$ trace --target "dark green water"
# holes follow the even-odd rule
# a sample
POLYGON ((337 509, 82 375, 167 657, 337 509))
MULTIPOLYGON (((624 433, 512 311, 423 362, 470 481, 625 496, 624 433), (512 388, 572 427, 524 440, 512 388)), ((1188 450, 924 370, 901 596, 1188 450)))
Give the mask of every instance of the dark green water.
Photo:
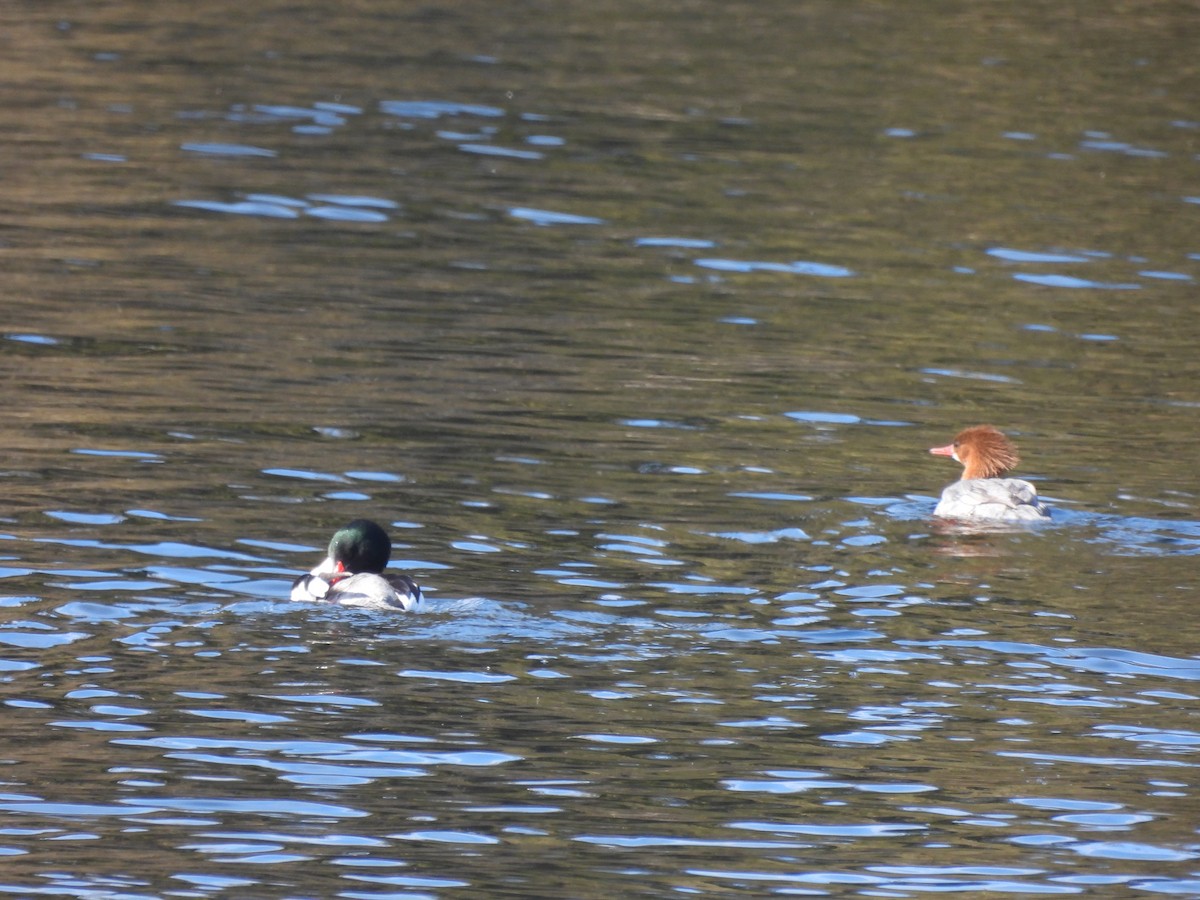
POLYGON ((0 10, 5 159, 0 207, 3 539, 0 674, 7 725, 0 747, 0 891, 13 896, 378 898, 679 896, 1200 895, 1195 807, 1200 665, 1193 633, 1200 531, 1194 451, 1200 388, 1197 14, 1189 5, 780 3, 576 4, 36 4, 0 10), (926 449, 983 420, 1014 434, 1056 521, 1042 530, 962 532, 930 520, 936 494, 958 472, 926 449), (428 588, 429 613, 389 617, 287 603, 290 579, 317 562, 332 530, 357 515, 388 524, 399 562, 428 588))

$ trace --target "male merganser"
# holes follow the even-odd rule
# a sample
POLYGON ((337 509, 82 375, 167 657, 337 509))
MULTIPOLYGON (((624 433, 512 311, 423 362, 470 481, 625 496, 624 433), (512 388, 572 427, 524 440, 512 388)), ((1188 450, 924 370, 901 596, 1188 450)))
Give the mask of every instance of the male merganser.
POLYGON ((1000 477, 1013 469, 1020 461, 1015 447, 1005 435, 991 425, 979 425, 962 430, 949 445, 929 449, 931 454, 951 457, 965 466, 961 479, 944 489, 934 515, 948 518, 1020 521, 1048 520, 1050 511, 1039 499, 1035 487, 1026 480, 1000 477))
POLYGON ((383 528, 371 520, 357 519, 338 530, 330 541, 327 558, 309 573, 298 577, 291 588, 291 600, 328 602, 348 606, 412 611, 420 608, 423 598, 418 584, 408 575, 384 572, 391 553, 391 542, 383 528))

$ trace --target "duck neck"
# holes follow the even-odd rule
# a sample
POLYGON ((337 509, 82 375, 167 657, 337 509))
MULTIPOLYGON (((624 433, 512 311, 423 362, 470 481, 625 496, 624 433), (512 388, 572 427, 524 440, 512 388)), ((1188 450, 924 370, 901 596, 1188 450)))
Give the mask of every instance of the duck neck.
POLYGON ((972 458, 964 467, 962 478, 964 480, 983 479, 999 477, 1005 474, 1006 470, 990 460, 978 458, 972 458))

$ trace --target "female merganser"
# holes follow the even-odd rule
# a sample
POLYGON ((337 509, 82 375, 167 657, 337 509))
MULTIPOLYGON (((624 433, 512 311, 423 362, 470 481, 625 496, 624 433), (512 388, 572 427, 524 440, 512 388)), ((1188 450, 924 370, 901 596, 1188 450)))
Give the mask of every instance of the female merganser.
POLYGON ((366 519, 356 519, 334 533, 328 548, 328 557, 309 573, 296 579, 291 589, 291 600, 328 602, 348 606, 412 611, 420 608, 423 596, 417 583, 406 574, 383 574, 391 553, 391 543, 384 529, 374 522, 366 519))
POLYGON ((950 445, 929 449, 931 454, 951 457, 965 466, 961 479, 944 489, 934 515, 948 518, 1020 521, 1048 520, 1051 513, 1039 499, 1035 487, 1025 480, 1000 477, 1013 469, 1020 461, 1015 447, 1003 433, 989 425, 979 425, 962 430, 950 445))

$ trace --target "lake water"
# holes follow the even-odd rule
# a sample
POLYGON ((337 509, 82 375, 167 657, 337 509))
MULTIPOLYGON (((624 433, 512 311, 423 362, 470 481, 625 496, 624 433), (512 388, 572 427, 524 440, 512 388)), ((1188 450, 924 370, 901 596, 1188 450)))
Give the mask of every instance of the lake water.
POLYGON ((883 4, 860 2, 458 4, 15 4, 0 13, 4 66, 1 528, 0 893, 14 896, 339 898, 1044 895, 1200 897, 1200 654, 1196 641, 1200 497, 1195 451, 1200 402, 1200 121, 1195 9, 1173 3, 883 4), (1013 434, 1056 519, 1044 528, 963 530, 931 519, 935 499, 958 467, 926 450, 985 420, 1013 434), (393 616, 288 603, 290 579, 318 562, 335 527, 360 515, 385 523, 397 546, 392 559, 427 588, 428 612, 393 616))

